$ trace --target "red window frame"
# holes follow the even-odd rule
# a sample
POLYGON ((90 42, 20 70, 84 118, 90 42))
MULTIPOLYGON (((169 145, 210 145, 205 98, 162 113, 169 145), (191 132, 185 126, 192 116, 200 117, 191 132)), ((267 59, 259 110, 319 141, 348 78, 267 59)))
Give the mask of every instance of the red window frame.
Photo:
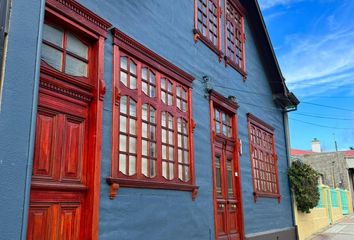
POLYGON ((225 54, 224 58, 225 62, 225 66, 229 65, 239 72, 245 79, 247 75, 246 73, 245 50, 245 46, 246 38, 244 28, 244 22, 245 10, 239 2, 238 0, 225 0, 225 4, 224 9, 225 13, 224 22, 224 30, 225 50, 225 54))
MULTIPOLYGON (((110 198, 113 199, 117 195, 117 190, 121 187, 167 189, 186 191, 192 192, 193 201, 196 196, 198 188, 195 184, 193 147, 193 130, 195 126, 192 116, 192 82, 194 78, 170 63, 166 60, 129 37, 117 29, 113 29, 114 40, 113 49, 113 104, 112 141, 112 156, 111 175, 105 179, 110 186, 110 198), (121 132, 120 127, 120 111, 121 99, 126 96, 136 102, 136 126, 135 124, 137 142, 134 154, 124 153, 136 156, 135 172, 124 174, 120 169, 120 159, 122 152, 119 148, 121 132), (121 64, 122 57, 126 57, 136 64, 136 88, 132 89, 123 85, 120 78, 121 64), (148 120, 143 120, 142 113, 144 103, 155 110, 153 121, 148 113, 148 120), (168 113, 173 116, 173 122, 170 126, 165 118, 162 123, 162 112, 168 113), (172 83, 172 89, 162 88, 161 83, 162 78, 166 82, 172 83), (169 152, 169 148, 174 148, 170 156, 163 156, 162 146, 169 152), (185 132, 178 123, 182 118, 186 123, 185 132), (167 93, 172 94, 172 105, 167 104, 167 93), (146 150, 144 140, 148 146, 154 144, 155 148, 149 148, 147 154, 142 152, 146 150), (142 73, 143 68, 148 69, 147 78, 143 78, 142 73), (148 171, 155 165, 154 174, 148 171), (172 135, 166 135, 166 130, 171 131, 172 135), (146 137, 143 129, 148 129, 146 137), (147 172, 142 166, 148 166, 147 172), (151 127, 155 136, 151 135, 151 127), (149 74, 154 76, 151 81, 149 74), (147 95, 142 89, 147 89, 147 95), (179 150, 182 154, 179 160, 179 150), (165 92, 165 98, 161 95, 165 92), (179 169, 184 171, 180 174, 179 169), (181 91, 178 95, 177 89, 181 91), (154 153, 150 155, 153 149, 154 153)), ((128 79, 127 84, 132 80, 128 79)))
POLYGON ((250 113, 248 113, 248 131, 250 147, 250 157, 252 170, 254 193, 254 202, 259 197, 277 198, 280 203, 281 196, 279 190, 278 172, 277 161, 277 156, 275 148, 274 128, 250 113))
POLYGON ((223 55, 221 48, 221 11, 220 0, 194 0, 194 18, 195 16, 194 24, 194 28, 193 30, 195 43, 200 40, 205 44, 213 51, 218 55, 220 62, 223 55), (214 13, 211 12, 208 5, 213 6, 214 13), (203 26, 205 26, 205 34, 203 34, 203 26), (204 6, 204 8, 200 8, 199 6, 204 6), (205 9, 206 13, 202 10, 205 9), (211 22, 213 26, 210 26, 211 22), (203 21, 205 18, 205 22, 203 21))

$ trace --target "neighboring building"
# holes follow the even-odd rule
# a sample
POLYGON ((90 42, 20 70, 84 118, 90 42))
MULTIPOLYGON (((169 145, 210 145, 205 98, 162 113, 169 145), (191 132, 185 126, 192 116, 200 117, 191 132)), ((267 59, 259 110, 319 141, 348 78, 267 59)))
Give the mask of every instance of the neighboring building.
POLYGON ((0 201, 1 239, 125 239, 174 240, 239 239, 292 240, 296 238, 287 170, 289 161, 287 145, 287 110, 294 109, 299 102, 287 89, 275 56, 256 0, 147 0, 133 1, 55 0, 39 1, 17 0, 12 2, 0 120, 0 201))
POLYGON ((319 172, 321 176, 322 183, 329 186, 333 188, 340 188, 349 190, 351 193, 352 201, 354 204, 354 190, 353 186, 354 178, 354 150, 331 152, 321 152, 320 143, 316 138, 312 142, 312 151, 305 150, 291 149, 291 157, 293 160, 298 159, 312 166, 315 170, 319 172))

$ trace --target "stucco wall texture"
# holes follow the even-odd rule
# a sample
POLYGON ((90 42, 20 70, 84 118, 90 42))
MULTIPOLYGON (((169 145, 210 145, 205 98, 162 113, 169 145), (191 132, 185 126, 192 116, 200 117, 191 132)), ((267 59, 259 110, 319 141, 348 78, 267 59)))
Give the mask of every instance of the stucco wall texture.
MULTIPOLYGON (((238 132, 243 144, 243 153, 240 159, 242 184, 244 221, 246 235, 293 227, 291 202, 287 174, 287 156, 282 113, 273 102, 266 71, 267 62, 262 61, 249 20, 246 15, 245 28, 247 40, 246 51, 247 80, 243 81, 242 76, 231 67, 225 68, 224 62, 219 62, 218 57, 207 46, 200 42, 195 43, 193 39, 194 0, 143 0, 125 1, 107 0, 103 1, 93 0, 79 0, 80 3, 108 21, 125 33, 196 78, 193 84, 193 116, 197 124, 194 135, 194 145, 196 184, 200 187, 196 200, 192 202, 191 193, 177 191, 121 188, 114 200, 109 200, 109 187, 104 179, 110 175, 111 155, 112 105, 111 99, 112 89, 112 38, 109 33, 105 45, 105 69, 104 76, 107 87, 104 103, 101 178, 101 192, 99 220, 99 239, 144 239, 197 240, 214 239, 214 227, 212 187, 212 173, 209 116, 209 103, 204 94, 204 87, 201 82, 202 76, 210 76, 212 88, 226 96, 235 95, 240 106, 238 110, 238 132), (276 151, 278 155, 278 167, 281 202, 271 198, 258 198, 256 204, 253 199, 253 189, 247 127, 247 112, 257 116, 275 128, 276 151)), ((0 137, 0 159, 2 163, 0 178, 1 188, 8 193, 8 197, 0 196, 1 213, 10 217, 1 227, 11 232, 4 239, 20 239, 19 234, 22 224, 21 215, 28 206, 24 189, 30 183, 25 181, 27 164, 26 159, 31 158, 30 143, 34 137, 31 133, 31 117, 36 105, 33 87, 39 79, 35 77, 36 45, 41 11, 39 1, 16 0, 14 5, 11 23, 15 29, 9 43, 9 53, 3 100, 4 113, 1 117, 0 128, 6 138, 0 137), (15 54, 23 56, 25 60, 21 64, 21 71, 16 71, 19 65, 15 60, 15 54), (30 4, 31 8, 20 6, 30 4), (11 189, 3 183, 11 184, 11 189), (20 37, 25 33, 26 39, 20 37), (27 46, 21 46, 25 41, 27 46)))

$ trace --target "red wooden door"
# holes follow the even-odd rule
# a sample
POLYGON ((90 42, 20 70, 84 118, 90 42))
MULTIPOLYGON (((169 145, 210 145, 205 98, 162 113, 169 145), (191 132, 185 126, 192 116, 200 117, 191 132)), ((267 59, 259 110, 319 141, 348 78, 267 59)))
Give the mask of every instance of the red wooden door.
POLYGON ((95 146, 98 137, 97 132, 97 94, 94 90, 97 85, 96 79, 92 77, 96 70, 92 56, 93 46, 87 44, 67 30, 53 25, 45 24, 43 37, 41 70, 36 127, 35 145, 33 163, 28 224, 27 239, 36 240, 67 240, 90 239, 95 238, 97 230, 93 230, 94 220, 94 199, 98 193, 94 188, 99 180, 95 170, 97 165, 97 150, 95 146))
POLYGON ((238 211, 239 205, 236 188, 235 175, 234 163, 233 142, 229 145, 227 141, 216 141, 214 144, 214 150, 215 154, 214 159, 214 173, 215 179, 214 188, 216 199, 215 198, 216 217, 215 222, 217 239, 224 239, 233 240, 240 239, 240 231, 239 214, 242 213, 238 211))
POLYGON ((89 123, 88 122, 88 104, 64 96, 41 88, 40 90, 38 107, 34 158, 33 165, 29 216, 28 233, 27 238, 35 240, 46 239, 80 239, 80 226, 84 224, 84 213, 86 194, 88 189, 87 185, 86 172, 88 158, 87 154, 88 134, 89 123))

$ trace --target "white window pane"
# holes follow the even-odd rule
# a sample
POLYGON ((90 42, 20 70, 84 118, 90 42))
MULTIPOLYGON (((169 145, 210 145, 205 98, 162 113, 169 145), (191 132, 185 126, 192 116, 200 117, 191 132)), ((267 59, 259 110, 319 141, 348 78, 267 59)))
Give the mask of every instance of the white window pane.
POLYGON ((162 141, 163 143, 167 143, 166 138, 166 130, 162 129, 162 141))
POLYGON ((172 147, 169 147, 169 160, 174 160, 174 151, 172 147))
POLYGON ((136 133, 136 121, 133 119, 131 119, 129 120, 130 124, 130 134, 135 135, 136 133))
POLYGON ((174 144, 173 137, 173 132, 171 131, 169 131, 169 138, 168 136, 169 140, 169 144, 173 144, 172 145, 174 144))
POLYGON ((125 96, 121 97, 120 102, 120 112, 126 114, 127 114, 127 98, 128 97, 125 96))
POLYGON ((148 176, 148 170, 147 167, 148 169, 147 160, 148 162, 147 158, 142 158, 142 171, 143 175, 148 176))
POLYGON ((185 164, 189 164, 188 157, 188 152, 186 151, 184 151, 184 162, 185 164))
POLYGON ((180 107, 181 103, 181 100, 177 98, 176 100, 176 104, 179 109, 181 109, 181 105, 180 107))
POLYGON ((135 63, 131 61, 130 64, 130 72, 135 75, 136 75, 136 64, 135 63))
POLYGON ((182 144, 182 135, 178 134, 178 147, 183 147, 182 144))
POLYGON ((173 163, 169 163, 169 178, 170 180, 174 178, 174 167, 173 163))
POLYGON ((184 141, 184 146, 183 147, 187 149, 188 147, 188 137, 185 136, 183 137, 184 141))
POLYGON ((147 80, 147 69, 146 68, 142 68, 142 79, 147 80))
POLYGON ((166 80, 163 78, 161 78, 161 87, 162 89, 166 89, 165 82, 166 84, 166 80))
POLYGON ((63 31, 60 29, 58 29, 46 24, 44 24, 43 33, 43 39, 52 43, 56 45, 56 46, 63 47, 63 31))
POLYGON ((59 71, 63 70, 62 69, 62 63, 63 53, 53 48, 48 46, 49 45, 42 44, 41 55, 42 60, 43 60, 49 65, 59 71))
POLYGON ((121 71, 120 74, 120 80, 126 87, 127 85, 127 74, 125 72, 121 71))
POLYGON ((167 179, 167 164, 164 160, 162 163, 162 176, 167 179))
POLYGON ((119 150, 122 151, 126 152, 126 140, 127 140, 126 136, 121 134, 119 140, 119 150))
POLYGON ((182 97, 185 101, 187 99, 186 96, 186 91, 184 90, 182 90, 182 97))
POLYGON ((122 154, 120 154, 119 157, 119 171, 123 173, 124 174, 126 174, 126 155, 122 154))
POLYGON ((151 71, 150 74, 150 83, 155 85, 155 76, 151 71))
POLYGON ((136 102, 131 99, 130 102, 130 107, 129 112, 130 116, 136 117, 136 102))
POLYGON ((166 103, 166 93, 162 91, 161 94, 161 99, 163 103, 166 103))
POLYGON ((184 179, 186 182, 189 181, 189 167, 185 166, 184 169, 185 179, 184 179))
POLYGON ((162 145, 162 157, 163 159, 167 159, 167 147, 164 145, 162 145))
POLYGON ((135 154, 136 152, 136 138, 130 137, 129 140, 129 153, 131 153, 135 154))
POLYGON ((136 172, 136 157, 134 156, 129 156, 129 174, 130 176, 135 174, 136 172))
POLYGON ((88 46, 87 46, 83 43, 80 40, 70 33, 67 33, 67 51, 69 51, 87 60, 88 58, 88 46))
POLYGON ((186 112, 187 109, 186 102, 183 101, 182 104, 182 111, 185 112, 186 112))
POLYGON ((152 97, 155 97, 155 87, 154 86, 150 86, 150 95, 148 96, 152 97))
POLYGON ((169 129, 173 129, 173 119, 172 115, 169 115, 169 122, 168 123, 169 129))
POLYGON ((142 119, 146 121, 147 121, 147 113, 148 105, 147 104, 143 104, 142 107, 142 119))
POLYGON ((167 113, 163 112, 161 114, 161 122, 163 123, 161 123, 163 127, 166 127, 166 114, 167 113))
POLYGON ((120 116, 120 132, 124 132, 124 133, 126 132, 126 128, 127 118, 123 116, 120 116))
POLYGON ((178 162, 182 163, 183 161, 183 154, 182 150, 178 149, 178 162))
POLYGON ((120 60, 120 67, 125 70, 127 70, 127 57, 121 57, 120 60))
POLYGON ((88 70, 87 67, 87 63, 84 62, 69 55, 66 55, 65 73, 69 74, 73 76, 82 76, 87 77, 88 70))
POLYGON ((179 164, 178 167, 178 178, 181 180, 183 180, 183 166, 179 164))
POLYGON ((147 145, 147 141, 143 140, 142 141, 142 155, 147 156, 148 156, 147 145))
POLYGON ((150 110, 150 121, 151 123, 155 123, 155 109, 151 107, 150 110))
POLYGON ((142 137, 147 138, 148 137, 147 134, 148 136, 147 132, 148 132, 147 128, 147 124, 146 123, 142 123, 142 137))
POLYGON ((136 89, 136 77, 130 76, 130 88, 132 89, 136 89))
POLYGON ((169 81, 168 84, 168 92, 170 92, 171 94, 172 90, 172 85, 169 81))
POLYGON ((148 95, 147 84, 144 82, 142 82, 142 91, 147 95, 148 95))

